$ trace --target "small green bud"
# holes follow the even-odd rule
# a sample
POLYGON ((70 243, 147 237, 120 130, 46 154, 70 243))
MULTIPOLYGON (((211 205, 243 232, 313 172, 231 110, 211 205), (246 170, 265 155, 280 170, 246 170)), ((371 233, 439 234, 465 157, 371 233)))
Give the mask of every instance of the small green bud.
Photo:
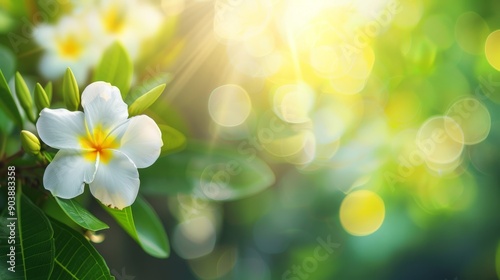
POLYGON ((32 122, 35 122, 36 119, 32 109, 33 105, 33 100, 31 94, 27 85, 23 78, 19 72, 16 72, 15 79, 15 87, 16 93, 22 108, 23 108, 26 114, 28 119, 32 122))
POLYGON ((80 104, 80 95, 78 85, 75 77, 70 68, 67 68, 63 80, 62 90, 63 92, 63 98, 67 109, 73 111, 77 111, 80 104))
POLYGON ((35 104, 39 112, 45 108, 49 107, 50 105, 49 99, 43 87, 38 83, 36 85, 34 94, 35 104))
POLYGON ((164 90, 166 86, 166 84, 160 84, 144 94, 138 98, 128 107, 129 115, 132 116, 140 114, 144 111, 149 107, 157 100, 164 90))
POLYGON ((26 152, 30 153, 34 155, 38 155, 40 151, 41 147, 39 139, 34 134, 29 131, 25 130, 21 130, 21 143, 24 150, 26 152))

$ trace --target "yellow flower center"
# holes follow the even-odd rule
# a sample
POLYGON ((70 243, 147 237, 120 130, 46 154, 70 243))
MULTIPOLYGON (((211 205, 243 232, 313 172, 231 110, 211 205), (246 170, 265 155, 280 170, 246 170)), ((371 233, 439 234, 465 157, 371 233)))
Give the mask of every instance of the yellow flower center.
POLYGON ((108 134, 108 132, 103 130, 97 126, 91 134, 84 136, 80 138, 80 144, 86 152, 84 155, 85 158, 90 161, 96 161, 98 153, 99 154, 100 162, 106 164, 111 160, 112 153, 110 149, 114 149, 119 147, 119 143, 115 138, 108 134))
POLYGON ((104 26, 107 31, 111 33, 117 33, 121 31, 124 25, 125 17, 124 13, 123 12, 119 7, 115 6, 113 6, 104 14, 103 21, 104 26))
POLYGON ((58 48, 60 53, 63 57, 74 58, 78 56, 81 52, 81 48, 74 36, 70 36, 58 41, 58 48))

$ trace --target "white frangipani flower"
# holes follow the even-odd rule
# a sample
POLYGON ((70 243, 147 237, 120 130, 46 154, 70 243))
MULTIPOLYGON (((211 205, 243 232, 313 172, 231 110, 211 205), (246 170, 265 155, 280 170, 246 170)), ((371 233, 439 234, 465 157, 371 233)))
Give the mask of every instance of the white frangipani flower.
POLYGON ((78 15, 73 14, 61 18, 56 25, 42 24, 34 28, 33 35, 35 40, 45 51, 40 62, 40 72, 46 79, 55 79, 63 75, 67 67, 71 68, 78 82, 83 83, 87 78, 89 69, 98 62, 103 49, 107 46, 95 39, 100 33, 100 25, 96 23, 94 19, 84 14, 78 15))
POLYGON ((104 204, 108 206, 121 209, 130 205, 135 201, 139 188, 139 174, 137 168, 144 168, 153 164, 159 156, 162 142, 160 129, 152 119, 144 115, 128 118, 128 109, 127 104, 123 102, 119 89, 106 82, 96 82, 89 85, 82 93, 82 105, 84 112, 78 111, 69 111, 65 109, 47 109, 42 110, 36 125, 40 138, 48 145, 60 150, 56 155, 45 171, 43 179, 44 187, 50 191, 55 196, 68 199, 75 197, 83 193, 85 184, 89 184, 91 193, 104 204))

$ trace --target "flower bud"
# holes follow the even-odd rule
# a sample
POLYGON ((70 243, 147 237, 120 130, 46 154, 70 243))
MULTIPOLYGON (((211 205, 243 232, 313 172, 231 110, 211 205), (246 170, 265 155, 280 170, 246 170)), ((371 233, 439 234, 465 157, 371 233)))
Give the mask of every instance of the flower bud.
POLYGON ((43 87, 38 83, 36 85, 34 94, 35 104, 39 112, 43 109, 49 107, 50 105, 49 99, 43 87))
POLYGON ((73 111, 77 111, 80 104, 80 95, 78 85, 76 79, 73 74, 70 68, 67 68, 63 80, 62 91, 63 89, 63 98, 67 109, 73 111))
POLYGON ((31 94, 27 85, 23 78, 19 72, 16 72, 15 77, 15 87, 16 93, 22 108, 23 108, 26 114, 28 119, 33 122, 35 122, 35 115, 32 108, 33 106, 33 100, 31 94))
POLYGON ((20 139, 21 137, 21 143, 24 150, 24 151, 32 154, 35 155, 39 154, 41 147, 39 139, 34 134, 29 131, 25 130, 23 130, 22 129, 20 139))

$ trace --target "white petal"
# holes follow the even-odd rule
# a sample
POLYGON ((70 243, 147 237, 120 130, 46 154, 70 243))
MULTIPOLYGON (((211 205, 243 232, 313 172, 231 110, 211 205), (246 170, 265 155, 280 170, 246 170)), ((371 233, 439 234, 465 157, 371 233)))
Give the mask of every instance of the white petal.
POLYGON ((94 82, 85 88, 82 94, 82 105, 84 109, 85 117, 88 128, 92 132, 96 127, 100 127, 104 131, 112 129, 124 121, 128 118, 128 108, 126 103, 122 99, 119 89, 111 84, 103 82, 94 82))
POLYGON ((64 150, 60 150, 46 169, 43 178, 44 187, 54 195, 62 198, 69 199, 80 195, 84 189, 84 184, 92 182, 97 168, 97 162, 86 159, 83 153, 78 151, 64 150))
POLYGON ((44 48, 48 50, 55 50, 56 48, 56 44, 54 43, 54 39, 56 32, 55 28, 54 27, 47 24, 40 24, 33 29, 33 33, 32 34, 34 39, 37 44, 44 48))
POLYGON ((110 150, 111 154, 110 159, 107 163, 101 161, 93 181, 90 185, 90 190, 93 195, 105 205, 116 208, 122 209, 130 205, 134 202, 139 190, 139 175, 136 167, 132 161, 124 154, 118 151, 110 150))
POLYGON ((86 136, 84 114, 79 111, 72 112, 65 109, 50 109, 46 108, 41 111, 40 116, 36 124, 38 133, 43 142, 52 147, 58 149, 73 149, 80 150, 81 148, 79 138, 86 136))
POLYGON ((163 143, 161 137, 161 132, 157 124, 149 117, 145 115, 141 115, 130 118, 127 122, 120 126, 114 131, 110 133, 120 141, 120 148, 117 149, 127 155, 134 163, 139 168, 144 168, 153 164, 159 157, 163 143))

